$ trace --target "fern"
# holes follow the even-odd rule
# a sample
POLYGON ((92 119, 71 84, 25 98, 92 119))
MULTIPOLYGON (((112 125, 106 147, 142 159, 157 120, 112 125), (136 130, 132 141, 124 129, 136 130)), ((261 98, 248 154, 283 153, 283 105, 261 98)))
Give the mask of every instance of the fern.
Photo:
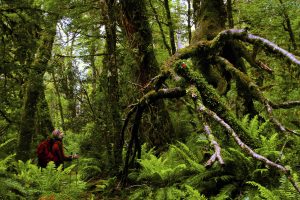
POLYGON ((260 136, 261 140, 261 147, 255 150, 259 153, 265 156, 272 156, 279 157, 277 156, 281 153, 277 150, 276 150, 279 144, 278 135, 279 134, 275 133, 268 138, 262 135, 260 136))
POLYGON ((177 153, 185 160, 186 164, 188 164, 191 168, 191 169, 196 171, 199 172, 203 172, 205 171, 205 167, 203 165, 199 164, 197 158, 193 152, 191 152, 187 146, 182 143, 179 143, 179 144, 181 148, 178 147, 174 145, 171 145, 171 149, 172 148, 177 151, 175 152, 177 153))
POLYGON ((149 159, 143 159, 138 162, 142 165, 142 169, 139 175, 138 180, 140 180, 151 179, 152 181, 159 182, 169 181, 171 179, 175 177, 179 177, 180 173, 185 169, 186 169, 186 165, 184 164, 180 164, 176 166, 169 165, 167 162, 167 159, 163 159, 163 157, 157 158, 157 157, 153 155, 149 155, 149 159))
POLYGON ((16 140, 16 138, 13 138, 9 139, 3 143, 1 144, 0 145, 0 149, 7 145, 11 142, 16 140))
POLYGON ((247 184, 257 187, 259 191, 261 197, 268 200, 280 200, 280 198, 270 190, 263 186, 258 183, 257 183, 253 181, 248 181, 247 184))
POLYGON ((40 168, 33 164, 29 161, 25 162, 19 161, 16 166, 17 173, 14 175, 16 180, 22 183, 27 192, 26 194, 27 198, 32 199, 34 198, 52 196, 58 199, 77 199, 85 189, 86 185, 85 183, 81 181, 74 178, 71 173, 75 166, 76 165, 72 165, 62 170, 62 166, 55 168, 55 164, 51 161, 47 166, 47 168, 41 170, 40 168))
MULTIPOLYGON (((12 166, 14 162, 15 154, 8 156, 2 160, 0 160, 0 199, 25 199, 26 191, 26 190, 20 182, 14 179, 14 178, 11 174, 7 172, 7 169, 12 166)), ((3 144, 2 148, 4 146, 3 144)))
POLYGON ((200 200, 206 200, 205 196, 200 194, 197 190, 190 186, 185 184, 180 187, 178 187, 175 185, 168 187, 166 187, 155 189, 151 187, 145 185, 134 191, 129 197, 130 200, 151 199, 157 199, 172 200, 179 199, 200 200))
POLYGON ((226 185, 222 188, 217 196, 212 198, 212 200, 222 200, 229 199, 232 192, 237 188, 236 185, 231 184, 227 184, 229 185, 226 185))
POLYGON ((249 116, 250 115, 246 115, 241 121, 242 126, 247 128, 248 131, 251 135, 251 137, 256 138, 263 132, 269 123, 269 121, 267 121, 261 124, 260 123, 258 119, 258 115, 254 116, 250 121, 249 116))
MULTIPOLYGON (((294 188, 290 182, 287 178, 286 176, 281 176, 280 180, 279 178, 280 184, 279 188, 275 190, 278 195, 279 195, 281 199, 292 200, 296 199, 300 199, 300 195, 294 188)), ((296 180, 298 180, 298 178, 296 174, 293 174, 293 178, 296 180)))

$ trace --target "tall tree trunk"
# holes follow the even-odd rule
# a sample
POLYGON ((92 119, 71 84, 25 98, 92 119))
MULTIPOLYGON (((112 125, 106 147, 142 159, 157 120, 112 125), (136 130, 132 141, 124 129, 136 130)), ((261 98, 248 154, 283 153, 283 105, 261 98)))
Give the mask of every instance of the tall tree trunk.
POLYGON ((170 10, 169 5, 169 0, 164 0, 164 5, 166 13, 168 26, 169 28, 169 35, 170 39, 171 49, 172 54, 174 54, 176 51, 175 38, 174 27, 172 19, 170 10))
POLYGON ((72 59, 73 53, 74 39, 72 39, 71 45, 68 53, 70 57, 71 58, 66 58, 68 59, 66 65, 66 84, 64 87, 66 88, 64 88, 67 100, 68 100, 67 111, 69 121, 65 123, 66 127, 76 132, 77 131, 80 129, 79 125, 76 120, 76 104, 77 106, 75 90, 76 88, 76 73, 73 64, 73 57, 72 59))
POLYGON ((54 130, 54 127, 51 119, 50 112, 47 101, 46 100, 44 87, 41 88, 37 106, 36 125, 36 135, 40 134, 46 137, 54 130))
POLYGON ((166 39, 163 28, 162 24, 159 19, 158 14, 155 8, 152 3, 152 0, 149 1, 150 5, 150 6, 154 14, 155 19, 159 27, 160 32, 163 40, 163 42, 165 46, 168 51, 169 55, 172 55, 171 49, 166 39))
POLYGON ((92 93, 93 95, 96 91, 97 85, 97 71, 95 61, 95 56, 94 56, 96 52, 96 48, 94 43, 92 43, 90 49, 90 60, 92 72, 92 93))
POLYGON ((118 71, 117 58, 116 45, 117 41, 116 30, 116 0, 106 0, 105 28, 106 34, 106 51, 107 55, 105 57, 103 61, 104 69, 108 71, 107 76, 106 75, 108 85, 106 93, 110 110, 113 128, 112 133, 113 131, 113 138, 112 136, 113 141, 109 141, 114 144, 113 148, 114 156, 114 168, 117 169, 122 163, 122 147, 120 143, 120 135, 122 127, 122 123, 121 119, 119 101, 119 94, 118 71))
POLYGON ((20 131, 17 149, 17 153, 16 158, 25 161, 29 159, 31 155, 31 149, 32 141, 35 130, 34 131, 35 123, 35 118, 37 107, 38 100, 41 94, 41 90, 44 90, 43 83, 43 77, 45 72, 46 72, 48 61, 51 57, 52 47, 56 33, 56 25, 58 18, 57 16, 49 16, 48 20, 49 27, 45 28, 43 32, 42 31, 41 43, 38 49, 36 57, 32 65, 32 69, 30 72, 26 86, 26 90, 23 105, 21 117, 20 131))
MULTIPOLYGON (((159 71, 158 64, 154 53, 153 46, 153 41, 152 34, 146 13, 145 0, 124 0, 120 2, 123 15, 123 25, 126 32, 126 36, 130 42, 131 48, 137 49, 137 53, 135 56, 138 67, 139 65, 138 76, 138 80, 139 84, 143 86, 150 81, 150 79, 156 75, 159 71)), ((173 127, 171 123, 169 115, 165 108, 164 103, 161 101, 154 106, 152 110, 151 121, 146 125, 145 119, 143 122, 143 132, 149 134, 144 138, 149 138, 148 142, 150 142, 152 146, 156 146, 158 148, 162 148, 167 145, 170 141, 172 137, 173 131, 173 127)))
POLYGON ((188 29, 188 38, 189 44, 191 43, 192 33, 191 29, 192 25, 191 20, 192 16, 191 11, 191 0, 187 0, 188 6, 188 21, 187 19, 188 27, 187 25, 188 29))
POLYGON ((58 84, 57 79, 56 79, 54 71, 52 71, 52 77, 55 90, 57 98, 58 105, 59 109, 59 113, 61 122, 61 126, 64 130, 65 128, 64 115, 61 99, 61 97, 58 84))

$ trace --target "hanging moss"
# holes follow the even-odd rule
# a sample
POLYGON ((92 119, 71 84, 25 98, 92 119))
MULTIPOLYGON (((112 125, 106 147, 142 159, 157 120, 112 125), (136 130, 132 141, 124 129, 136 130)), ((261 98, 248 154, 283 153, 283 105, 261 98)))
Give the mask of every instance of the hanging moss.
POLYGON ((175 70, 176 72, 187 80, 190 84, 194 84, 197 88, 198 92, 199 90, 204 105, 215 112, 231 126, 236 132, 240 134, 240 136, 245 142, 251 146, 255 146, 256 142, 254 141, 250 138, 250 134, 248 132, 241 124, 230 110, 230 109, 217 93, 204 79, 204 78, 199 75, 199 74, 188 67, 182 67, 182 63, 183 62, 179 61, 176 63, 175 70))

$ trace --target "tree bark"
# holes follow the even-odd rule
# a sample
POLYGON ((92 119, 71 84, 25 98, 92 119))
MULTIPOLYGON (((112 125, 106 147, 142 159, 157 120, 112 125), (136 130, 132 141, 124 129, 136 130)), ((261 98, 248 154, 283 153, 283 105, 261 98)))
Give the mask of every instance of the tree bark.
POLYGON ((38 49, 36 57, 32 65, 32 69, 28 78, 28 81, 26 85, 26 89, 21 116, 20 131, 17 149, 17 153, 16 158, 20 160, 25 161, 29 159, 31 155, 31 148, 33 136, 34 136, 35 118, 37 107, 38 100, 41 94, 41 90, 44 90, 43 83, 43 77, 45 72, 46 72, 48 61, 51 57, 52 47, 56 33, 56 25, 58 18, 57 16, 49 16, 48 20, 49 25, 42 34, 41 43, 38 49))
MULTIPOLYGON (((224 2, 221 0, 203 0, 199 7, 195 7, 201 10, 194 12, 200 15, 195 17, 198 19, 196 26, 196 31, 194 36, 193 41, 208 40, 212 39, 220 32, 226 28, 225 23, 227 18, 225 8, 224 2)), ((230 85, 231 75, 227 70, 217 64, 212 63, 206 60, 202 60, 198 58, 193 59, 208 82, 216 88, 220 94, 224 94, 230 89, 230 85)), ((246 86, 238 80, 237 81, 238 102, 243 102, 237 105, 237 111, 238 115, 243 115, 246 113, 250 113, 252 116, 258 113, 255 111, 253 101, 246 86)), ((242 71, 246 73, 246 69, 242 58, 238 48, 239 44, 236 42, 228 40, 225 44, 223 52, 221 54, 227 59, 235 66, 239 68, 242 71)))
MULTIPOLYGON (((132 49, 137 49, 137 53, 135 56, 136 61, 139 68, 137 76, 140 85, 145 86, 154 76, 158 74, 159 70, 158 63, 155 56, 153 48, 153 41, 152 34, 146 13, 145 0, 124 0, 120 2, 123 15, 122 22, 128 39, 132 49)), ((171 140, 173 132, 173 127, 168 113, 165 108, 163 101, 161 99, 151 110, 151 122, 147 122, 143 120, 143 132, 147 135, 148 141, 151 145, 158 148, 162 148, 168 144, 171 140)))
POLYGON ((122 126, 120 111, 119 98, 119 92, 118 71, 116 45, 117 44, 116 25, 117 20, 116 17, 116 0, 106 0, 105 28, 106 34, 106 51, 107 55, 104 58, 103 62, 104 68, 108 71, 107 76, 107 81, 108 85, 106 93, 110 109, 111 119, 112 119, 113 135, 112 141, 109 141, 114 144, 113 148, 114 156, 114 169, 118 170, 118 168, 122 163, 122 147, 120 143, 120 137, 122 126))
POLYGON ((169 35, 170 39, 171 49, 172 54, 174 54, 176 52, 175 37, 174 28, 172 19, 170 10, 169 5, 169 0, 164 0, 164 5, 166 13, 168 26, 169 28, 169 35))

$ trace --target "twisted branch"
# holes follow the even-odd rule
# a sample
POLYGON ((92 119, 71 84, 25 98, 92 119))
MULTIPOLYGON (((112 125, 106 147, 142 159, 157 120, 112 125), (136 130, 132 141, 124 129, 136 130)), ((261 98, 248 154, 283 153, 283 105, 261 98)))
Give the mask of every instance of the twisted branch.
POLYGON ((259 44, 267 50, 275 54, 285 57, 293 63, 299 66, 300 66, 300 61, 291 53, 281 48, 274 43, 264 38, 248 33, 246 30, 242 29, 243 30, 235 29, 230 29, 228 30, 222 31, 214 40, 211 46, 212 48, 216 48, 216 46, 218 50, 226 40, 233 39, 237 39, 254 45, 259 44))
POLYGON ((279 170, 284 174, 285 174, 296 190, 300 193, 300 189, 298 185, 291 175, 290 170, 279 164, 275 163, 274 162, 259 154, 255 152, 240 139, 236 133, 231 127, 229 124, 228 124, 222 119, 214 112, 205 107, 205 106, 198 101, 198 110, 203 113, 212 118, 218 123, 224 127, 231 135, 239 146, 243 150, 249 155, 253 157, 255 159, 261 161, 267 165, 274 168, 279 170))
POLYGON ((204 124, 204 129, 207 135, 208 140, 210 141, 212 147, 213 145, 215 152, 206 163, 205 166, 211 166, 216 160, 216 158, 218 162, 219 160, 219 163, 223 165, 224 163, 224 162, 221 156, 221 150, 220 146, 212 134, 212 132, 210 126, 208 124, 204 124))

